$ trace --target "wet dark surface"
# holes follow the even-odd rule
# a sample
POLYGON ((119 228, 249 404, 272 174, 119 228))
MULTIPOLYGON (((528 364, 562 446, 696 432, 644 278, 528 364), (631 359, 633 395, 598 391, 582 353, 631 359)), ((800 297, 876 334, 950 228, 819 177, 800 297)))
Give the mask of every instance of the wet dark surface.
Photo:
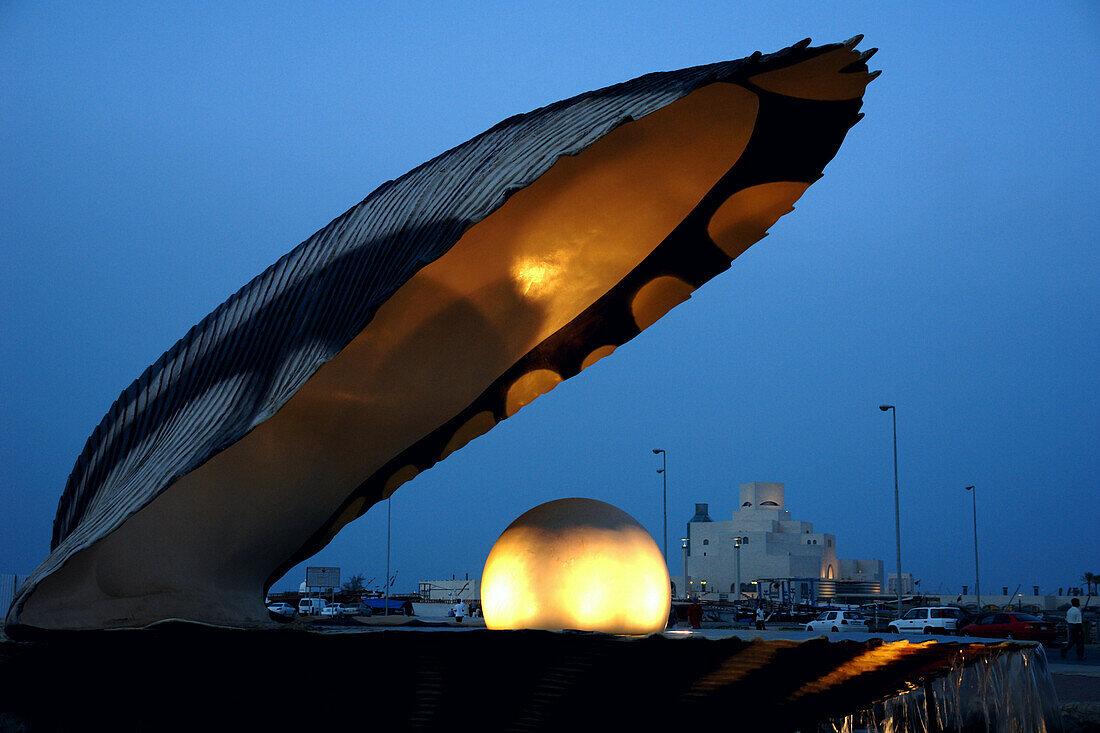
POLYGON ((219 729, 262 730, 317 724, 360 729, 366 720, 398 720, 388 728, 451 728, 455 721, 472 721, 481 730, 652 729, 693 719, 721 719, 737 709, 739 726, 763 730, 806 730, 943 675, 957 664, 1023 653, 1019 645, 931 644, 884 644, 879 640, 781 640, 653 636, 632 638, 585 632, 401 630, 319 633, 293 629, 241 631, 180 624, 142 630, 53 634, 0 645, 0 711, 26 723, 29 730, 205 730, 215 720, 219 729))
POLYGON ((1100 702, 1100 677, 1095 677, 1082 675, 1060 674, 1052 674, 1051 677, 1060 702, 1100 702))

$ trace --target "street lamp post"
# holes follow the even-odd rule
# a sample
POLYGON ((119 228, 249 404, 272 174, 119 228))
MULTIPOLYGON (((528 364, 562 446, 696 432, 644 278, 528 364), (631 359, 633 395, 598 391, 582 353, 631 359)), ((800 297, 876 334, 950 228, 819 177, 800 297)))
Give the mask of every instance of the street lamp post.
POLYGON ((390 583, 390 548, 391 506, 392 494, 391 497, 387 497, 387 535, 386 558, 385 595, 385 611, 384 615, 388 617, 389 605, 390 583))
POLYGON ((688 600, 688 542, 689 542, 688 538, 681 538, 682 546, 683 577, 681 593, 682 600, 688 600))
POLYGON ((653 454, 660 454, 662 458, 662 468, 656 470, 662 475, 663 487, 663 522, 662 543, 663 559, 667 566, 668 561, 667 546, 667 475, 666 471, 667 467, 667 455, 665 449, 652 449, 653 454))
POLYGON ((734 596, 735 608, 739 608, 741 597, 741 570, 740 549, 742 542, 742 537, 736 537, 733 539, 735 552, 735 594, 734 596))
POLYGON ((975 590, 979 613, 982 607, 980 595, 979 565, 978 562, 978 541, 976 515, 976 490, 974 485, 965 487, 965 490, 971 492, 973 503, 973 518, 974 540, 975 564, 975 590))
POLYGON ((902 583, 900 529, 900 515, 898 485, 897 435, 896 434, 896 409, 894 405, 880 405, 880 411, 891 411, 893 424, 893 444, 895 485, 894 489, 895 507, 896 542, 897 568, 897 591, 898 619, 902 617, 902 583))

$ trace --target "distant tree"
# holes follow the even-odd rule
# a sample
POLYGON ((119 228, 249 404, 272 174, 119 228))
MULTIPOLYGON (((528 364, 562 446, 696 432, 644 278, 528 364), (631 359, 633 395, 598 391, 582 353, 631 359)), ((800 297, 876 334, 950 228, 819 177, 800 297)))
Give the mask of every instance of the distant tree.
POLYGON ((1096 574, 1091 572, 1087 572, 1082 576, 1081 581, 1085 583, 1087 588, 1087 595, 1090 597, 1096 593, 1095 589, 1100 583, 1100 574, 1096 574))
POLYGON ((364 575, 353 575, 345 581, 342 587, 342 591, 346 593, 362 593, 365 589, 364 575))

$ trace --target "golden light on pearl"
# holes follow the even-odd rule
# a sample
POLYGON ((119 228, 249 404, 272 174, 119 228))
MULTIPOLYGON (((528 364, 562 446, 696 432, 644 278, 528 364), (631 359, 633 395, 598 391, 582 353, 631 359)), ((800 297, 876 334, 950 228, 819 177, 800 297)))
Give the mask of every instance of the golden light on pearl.
POLYGON ((490 553, 482 576, 482 606, 486 625, 491 629, 571 629, 635 635, 659 632, 665 628, 671 603, 669 575, 658 546, 648 532, 627 513, 607 503, 585 498, 571 498, 547 502, 523 514, 503 532, 490 553))

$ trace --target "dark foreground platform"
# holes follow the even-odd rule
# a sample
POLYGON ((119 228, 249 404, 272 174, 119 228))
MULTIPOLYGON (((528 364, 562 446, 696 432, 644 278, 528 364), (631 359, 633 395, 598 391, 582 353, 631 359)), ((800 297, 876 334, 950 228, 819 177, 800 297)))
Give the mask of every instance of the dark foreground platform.
POLYGON ((994 730, 1011 720, 1021 730, 1058 730, 1057 707, 1041 648, 1018 644, 923 643, 814 639, 800 641, 656 635, 634 638, 575 632, 396 629, 321 633, 297 629, 229 630, 182 624, 165 624, 142 630, 50 634, 0 644, 0 728, 24 725, 27 730, 289 730, 300 725, 353 728, 544 731, 676 727, 700 721, 735 722, 741 730, 830 730, 856 727, 874 730, 888 722, 898 730, 994 730))

